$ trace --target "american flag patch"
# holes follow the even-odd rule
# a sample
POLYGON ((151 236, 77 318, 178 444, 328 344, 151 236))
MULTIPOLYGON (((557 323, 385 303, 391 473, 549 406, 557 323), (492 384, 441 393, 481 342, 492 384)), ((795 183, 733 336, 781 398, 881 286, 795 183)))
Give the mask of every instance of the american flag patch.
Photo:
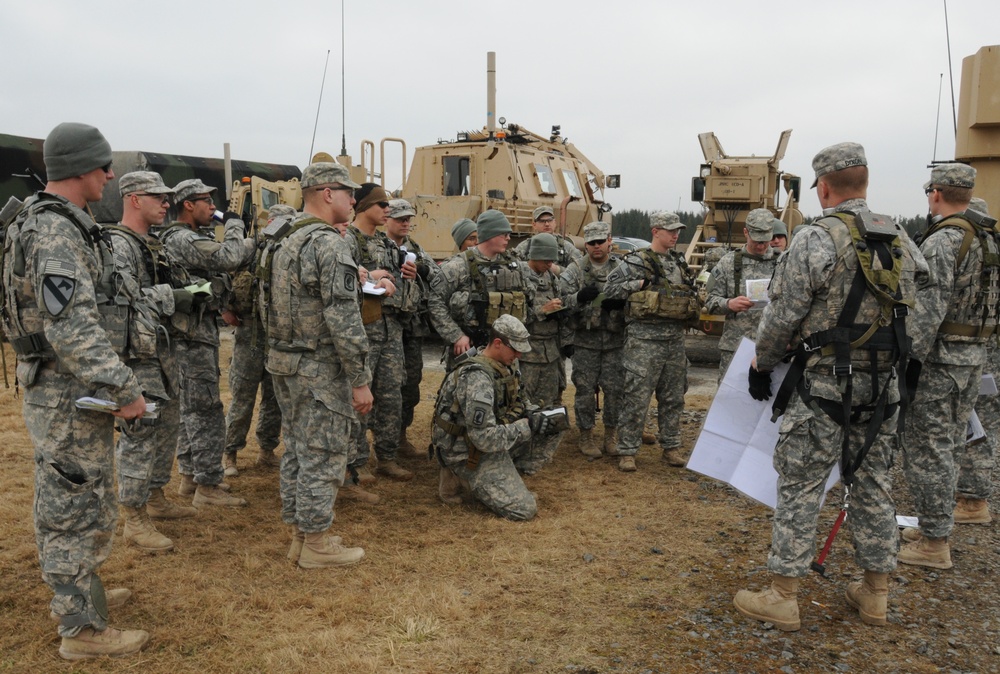
POLYGON ((63 276, 68 278, 75 279, 76 271, 76 266, 61 260, 50 259, 45 262, 41 273, 46 276, 53 275, 63 276))

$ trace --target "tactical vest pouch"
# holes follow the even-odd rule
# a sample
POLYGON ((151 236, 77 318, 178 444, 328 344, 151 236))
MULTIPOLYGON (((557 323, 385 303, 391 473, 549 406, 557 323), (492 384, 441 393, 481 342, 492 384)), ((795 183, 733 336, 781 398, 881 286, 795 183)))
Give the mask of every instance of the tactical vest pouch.
MULTIPOLYGON (((129 324, 129 307, 125 306, 106 304, 98 304, 99 320, 101 326, 105 331, 113 349, 118 355, 125 355, 128 344, 129 324)), ((154 342, 154 354, 155 352, 155 340, 154 342)))
POLYGON ((234 275, 232 281, 233 305, 233 310, 242 317, 250 317, 253 311, 254 299, 254 276, 248 271, 240 271, 234 275))
POLYGON ((137 308, 134 317, 129 335, 129 356, 138 359, 149 359, 157 356, 157 329, 158 323, 155 317, 147 316, 137 308))
POLYGON ((503 314, 504 296, 507 293, 495 292, 490 292, 486 320, 487 326, 492 326, 495 321, 503 314))
POLYGON ((362 302, 361 311, 363 325, 368 325, 382 319, 382 305, 380 297, 364 295, 362 302))
POLYGON ((629 296, 626 313, 630 318, 639 319, 660 318, 683 321, 697 318, 700 314, 700 305, 695 291, 687 286, 683 285, 671 285, 657 290, 647 290, 636 292, 629 296))

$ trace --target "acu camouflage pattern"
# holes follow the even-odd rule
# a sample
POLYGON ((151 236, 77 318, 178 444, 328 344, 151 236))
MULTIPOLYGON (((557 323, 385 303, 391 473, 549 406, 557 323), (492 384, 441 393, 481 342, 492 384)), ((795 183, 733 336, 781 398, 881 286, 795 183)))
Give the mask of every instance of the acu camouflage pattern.
MULTIPOLYGON (((558 247, 558 256, 554 263, 559 267, 558 273, 573 261, 581 259, 584 255, 573 243, 569 238, 552 232, 550 235, 557 239, 558 247)), ((518 259, 525 261, 529 260, 529 251, 531 238, 528 238, 518 244, 513 251, 513 255, 518 259)))
MULTIPOLYGON (((25 220, 6 233, 3 265, 5 330, 11 329, 10 321, 43 333, 51 350, 45 362, 41 353, 19 354, 15 376, 24 390, 24 421, 34 447, 34 529, 43 579, 55 593, 49 609, 60 618, 59 635, 75 636, 84 626, 103 631, 108 622, 98 570, 110 552, 117 511, 114 491, 113 416, 75 408, 74 400, 82 396, 107 397, 124 406, 141 396, 141 386, 130 369, 122 362, 102 326, 99 303, 109 301, 100 290, 112 252, 92 220, 81 210, 61 197, 41 195, 45 199, 58 200, 65 214, 49 208, 32 209, 25 220), (35 306, 48 269, 58 269, 63 277, 73 279, 74 290, 59 315, 51 315, 43 305, 35 306)), ((126 306, 133 299, 122 293, 126 306)))
MULTIPOLYGON (((271 262, 270 305, 264 313, 268 318, 268 341, 267 370, 271 373, 282 416, 285 451, 281 459, 280 482, 283 521, 307 532, 325 532, 333 521, 333 506, 339 485, 343 485, 356 419, 352 404, 352 388, 368 385, 372 378, 367 366, 368 340, 359 311, 358 271, 347 243, 332 226, 316 222, 296 229, 277 242, 271 262)), ((315 219, 305 212, 295 219, 299 224, 315 219)))
POLYGON ((574 353, 572 359, 572 379, 576 390, 574 408, 577 426, 584 430, 593 428, 596 422, 596 387, 600 387, 604 394, 602 416, 605 428, 617 428, 622 402, 624 383, 623 352, 625 329, 624 311, 620 309, 608 309, 603 303, 602 295, 584 306, 577 304, 576 293, 585 286, 595 285, 603 292, 608 276, 621 260, 616 256, 612 256, 601 266, 596 265, 587 256, 570 264, 558 278, 565 305, 572 316, 574 353))
POLYGON ((251 314, 235 329, 233 350, 228 375, 231 400, 226 416, 226 430, 225 453, 234 454, 245 447, 259 390, 260 394, 260 407, 256 429, 256 436, 260 450, 271 451, 279 445, 281 426, 281 412, 275 394, 271 376, 266 370, 265 329, 259 318, 251 314))
POLYGON ((565 318, 565 310, 546 315, 543 306, 552 299, 561 298, 558 286, 558 277, 550 271, 539 274, 533 271, 526 263, 522 263, 523 273, 534 289, 534 299, 526 323, 530 336, 531 351, 521 354, 519 360, 522 376, 522 382, 527 398, 542 408, 558 404, 560 393, 560 331, 565 318))
MULTIPOLYGON (((986 432, 985 441, 967 447, 956 456, 957 479, 956 494, 967 498, 988 499, 992 495, 993 489, 992 475, 997 455, 998 439, 1000 435, 1000 395, 978 396, 975 403, 975 410, 986 432)), ((1000 380, 1000 351, 994 338, 987 343, 987 361, 983 371, 992 374, 995 380, 1000 380)))
POLYGON ((706 296, 705 309, 710 314, 722 315, 726 317, 722 336, 719 341, 720 355, 720 381, 743 337, 756 341, 756 330, 762 314, 760 309, 752 309, 738 313, 732 312, 728 307, 728 301, 733 298, 746 295, 745 280, 771 279, 774 271, 778 256, 770 246, 763 256, 751 255, 745 247, 737 251, 731 251, 725 255, 713 269, 706 287, 706 296), (736 287, 736 264, 737 254, 742 262, 739 277, 740 288, 736 287))
POLYGON ((403 345, 405 380, 401 389, 402 406, 401 421, 402 428, 405 429, 412 425, 414 410, 420 399, 420 386, 423 370, 423 347, 424 337, 431 334, 428 304, 432 280, 440 273, 438 265, 413 238, 407 237, 404 241, 407 250, 417 255, 417 263, 426 265, 429 271, 427 280, 418 275, 416 281, 419 291, 418 310, 412 314, 402 315, 403 329, 403 345))
MULTIPOLYGON (((837 218, 824 218, 824 226, 803 226, 779 260, 769 291, 771 299, 758 326, 756 358, 760 370, 771 370, 786 353, 786 345, 794 345, 811 334, 834 326, 857 271, 858 259, 847 226, 837 218)), ((767 567, 774 574, 798 577, 808 574, 816 543, 816 530, 825 481, 840 457, 843 427, 809 405, 795 391, 783 416, 773 462, 778 475, 778 503, 772 526, 772 545, 767 567)), ((850 522, 857 564, 864 570, 888 573, 895 568, 898 538, 889 472, 896 443, 896 413, 883 421, 865 460, 855 474, 851 491, 850 522)), ((814 354, 806 364, 805 383, 813 396, 841 402, 837 378, 829 373, 835 357, 814 354)), ((899 281, 903 299, 915 297, 917 276, 926 274, 926 263, 908 237, 901 233, 902 270, 899 281)), ((860 406, 872 399, 872 380, 867 365, 855 367, 853 403, 860 406)), ((855 321, 870 324, 879 314, 878 302, 867 291, 855 321)), ((867 429, 864 420, 850 426, 851 447, 858 449, 867 429)), ((856 213, 868 207, 864 199, 851 199, 837 206, 835 210, 856 213)), ((876 376, 880 388, 893 375, 888 366, 876 376)), ((898 401, 898 386, 889 381, 889 402, 898 401)))

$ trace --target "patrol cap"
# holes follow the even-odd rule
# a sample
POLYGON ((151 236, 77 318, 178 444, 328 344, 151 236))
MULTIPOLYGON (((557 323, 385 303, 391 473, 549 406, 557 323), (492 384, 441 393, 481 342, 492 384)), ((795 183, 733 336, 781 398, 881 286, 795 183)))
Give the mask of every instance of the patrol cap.
POLYGON ((388 218, 399 219, 410 216, 415 216, 416 214, 411 204, 406 199, 394 199, 389 201, 389 207, 390 209, 388 218))
POLYGON ((541 233, 532 237, 529 242, 529 251, 528 256, 529 260, 554 261, 558 259, 559 243, 553 235, 548 233, 541 233))
POLYGON ((531 351, 530 336, 528 331, 522 322, 512 315, 504 314, 496 319, 493 323, 492 328, 495 333, 502 338, 515 350, 523 354, 531 351))
POLYGON ((788 232, 787 227, 784 222, 779 219, 775 219, 773 225, 772 239, 775 236, 783 236, 788 237, 788 232))
POLYGON ((297 213, 295 208, 286 204, 274 204, 268 211, 268 219, 271 220, 280 217, 294 217, 297 213))
POLYGON ((711 271, 718 263, 730 250, 724 246, 718 246, 709 249, 704 255, 703 262, 703 268, 711 271))
POLYGON ((933 185, 938 186, 951 186, 963 188, 973 188, 975 185, 976 169, 968 165, 960 163, 938 164, 932 168, 930 179, 924 186, 925 190, 933 185))
POLYGON ((536 221, 544 215, 548 214, 554 216, 554 212, 552 208, 547 206, 541 206, 534 209, 532 215, 533 222, 536 221))
POLYGON ((773 237, 773 231, 775 220, 774 215, 767 209, 763 208, 754 209, 747 215, 746 222, 746 228, 749 234, 750 239, 756 242, 769 242, 773 237))
POLYGON ((477 219, 477 230, 479 244, 497 236, 513 232, 508 220, 499 210, 491 209, 482 213, 477 219))
POLYGON ((815 179, 810 188, 815 188, 818 183, 818 178, 830 173, 856 166, 867 166, 867 162, 864 149, 860 144, 851 142, 843 142, 824 148, 813 158, 812 167, 815 172, 815 179))
POLYGON ((462 244, 469 236, 477 231, 477 224, 473 220, 466 218, 462 218, 452 225, 451 230, 452 239, 455 241, 456 247, 460 248, 462 244))
POLYGON ((358 190, 362 186, 350 180, 349 170, 344 166, 335 162, 314 162, 303 170, 300 185, 302 189, 335 183, 358 190))
POLYGON ((137 171, 125 174, 119 180, 119 191, 121 197, 137 192, 142 192, 150 194, 173 194, 174 190, 165 185, 161 176, 157 173, 149 171, 137 171))
POLYGON ((664 211, 658 211, 651 214, 650 219, 650 229, 664 229, 669 231, 686 228, 680 220, 678 215, 672 212, 664 211))
POLYGON ((970 201, 968 209, 989 216, 988 205, 986 201, 978 197, 973 197, 970 201))
POLYGON ((607 223, 599 221, 595 221, 587 224, 584 228, 584 239, 586 243, 601 241, 606 241, 610 235, 611 231, 610 227, 607 223))
POLYGON ((68 122, 57 125, 49 134, 43 142, 43 160, 46 168, 47 180, 56 181, 83 175, 100 167, 106 166, 112 163, 112 152, 110 144, 97 128, 85 124, 68 122))
POLYGON ((188 179, 179 183, 174 187, 175 197, 175 203, 179 204, 196 196, 196 195, 207 194, 217 191, 215 187, 208 186, 199 179, 188 179))

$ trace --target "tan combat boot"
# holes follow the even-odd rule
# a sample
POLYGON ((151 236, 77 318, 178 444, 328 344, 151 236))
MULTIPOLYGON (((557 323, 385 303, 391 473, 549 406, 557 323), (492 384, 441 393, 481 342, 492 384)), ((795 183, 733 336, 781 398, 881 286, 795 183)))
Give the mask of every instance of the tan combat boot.
POLYGON ((367 465, 357 469, 357 477, 359 485, 367 485, 376 483, 377 481, 376 477, 367 469, 367 465))
POLYGON ((413 472, 403 468, 395 461, 380 461, 376 470, 379 475, 383 475, 393 480, 403 482, 411 480, 414 476, 413 472))
POLYGON ((348 481, 338 490, 337 498, 341 500, 350 500, 372 505, 378 504, 381 498, 376 494, 363 490, 360 485, 356 485, 348 481))
POLYGON ((616 427, 605 427, 604 440, 604 453, 610 456, 616 456, 618 452, 618 433, 616 427))
POLYGON ((223 453, 222 466, 224 470, 224 475, 227 477, 234 477, 240 475, 237 466, 237 456, 235 452, 231 453, 223 453))
POLYGON ((198 484, 196 490, 192 503, 196 506, 247 506, 247 501, 243 498, 232 496, 219 485, 204 485, 198 484))
POLYGON ((686 460, 683 455, 680 448, 664 449, 661 460, 672 467, 684 467, 686 464, 686 460))
POLYGON ((125 517, 123 536, 124 540, 146 552, 153 553, 167 552, 172 550, 174 546, 171 540, 159 532, 151 522, 144 506, 137 508, 121 506, 122 513, 125 517))
MULTIPOLYGON (((109 609, 114 609, 123 606, 130 598, 132 594, 130 590, 126 588, 114 588, 105 591, 106 604, 109 609)), ((50 611, 49 616, 52 621, 60 622, 60 616, 50 611)))
POLYGON ((992 520, 989 510, 987 500, 981 499, 962 497, 958 497, 954 511, 954 519, 955 523, 966 524, 989 524, 992 520))
POLYGON ((902 563, 940 569, 948 569, 953 566, 950 556, 950 549, 947 537, 931 538, 922 535, 918 540, 906 544, 901 547, 898 556, 898 561, 902 563))
POLYGON ((419 449, 408 440, 406 428, 400 432, 399 448, 402 453, 411 458, 427 458, 427 451, 419 449))
POLYGON ((273 449, 260 449, 256 462, 256 466, 266 468, 273 468, 280 467, 280 458, 275 454, 273 449))
POLYGON ((734 605, 742 615, 761 621, 773 623, 780 631, 798 631, 801 626, 797 601, 799 578, 774 575, 771 588, 758 592, 740 590, 734 598, 734 605))
MULTIPOLYGON (((178 493, 182 496, 191 496, 195 494, 198 485, 194 480, 194 475, 179 474, 180 480, 178 487, 178 493)), ((215 486, 223 491, 228 492, 231 490, 231 486, 227 483, 223 482, 215 486)))
POLYGON ((365 555, 363 548, 347 548, 335 542, 333 537, 328 536, 326 532, 318 533, 305 533, 300 555, 298 561, 299 567, 308 569, 349 565, 359 562, 365 555))
POLYGON ((441 466, 439 470, 439 498, 445 503, 451 505, 460 505, 462 502, 462 487, 461 480, 447 467, 441 466))
POLYGON ((593 429, 585 429, 580 431, 579 442, 580 451, 585 456, 592 458, 598 458, 602 457, 602 452, 598 447, 593 433, 593 429))
POLYGON ((922 535, 919 528, 911 527, 906 527, 901 530, 900 536, 904 542, 913 542, 919 540, 922 535))
POLYGON ((652 445, 656 444, 657 440, 657 436, 653 433, 646 431, 642 431, 642 444, 652 445))
POLYGON ((150 494, 146 506, 146 510, 149 517, 156 519, 175 519, 188 518, 196 516, 198 512, 197 508, 190 506, 174 504, 166 499, 162 488, 150 489, 150 494))
POLYGON ((105 630, 98 632, 89 627, 84 628, 74 637, 63 637, 59 652, 61 657, 68 660, 90 659, 104 656, 117 657, 133 654, 142 650, 149 641, 149 634, 142 630, 120 630, 109 626, 105 630))
MULTIPOLYGON (((286 556, 293 564, 297 564, 300 557, 305 535, 295 524, 289 525, 289 529, 291 537, 291 544, 288 552, 286 556)), ((330 540, 339 546, 342 542, 342 538, 339 536, 329 536, 330 540)))
POLYGON ((619 457, 618 469, 623 472, 635 472, 637 469, 634 456, 628 455, 619 457))
POLYGON ((886 625, 887 619, 888 573, 878 573, 866 570, 862 581, 849 584, 846 591, 846 600, 853 608, 857 609, 863 622, 870 625, 886 625))

